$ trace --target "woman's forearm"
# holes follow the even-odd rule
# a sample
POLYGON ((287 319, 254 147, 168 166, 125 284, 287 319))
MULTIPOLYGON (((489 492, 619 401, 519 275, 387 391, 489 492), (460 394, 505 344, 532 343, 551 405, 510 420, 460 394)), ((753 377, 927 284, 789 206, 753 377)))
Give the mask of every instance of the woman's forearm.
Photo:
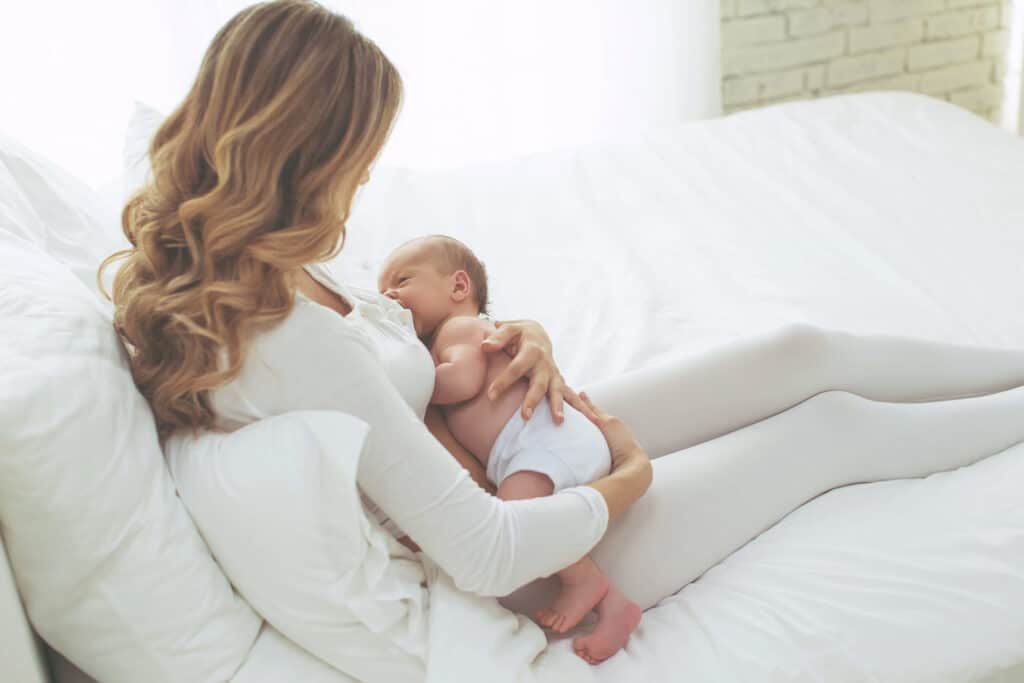
POLYGON ((649 460, 645 456, 633 458, 618 467, 609 475, 593 482, 588 485, 597 490, 604 498, 608 508, 609 522, 617 518, 647 491, 653 479, 653 470, 649 460))
MULTIPOLYGON (((458 442, 451 433, 440 409, 436 406, 428 406, 424 421, 429 430, 438 440, 469 473, 472 478, 485 490, 493 495, 496 491, 495 487, 487 480, 485 471, 480 462, 458 442)), ((397 540, 415 553, 421 550, 419 546, 408 536, 403 536, 397 540)))

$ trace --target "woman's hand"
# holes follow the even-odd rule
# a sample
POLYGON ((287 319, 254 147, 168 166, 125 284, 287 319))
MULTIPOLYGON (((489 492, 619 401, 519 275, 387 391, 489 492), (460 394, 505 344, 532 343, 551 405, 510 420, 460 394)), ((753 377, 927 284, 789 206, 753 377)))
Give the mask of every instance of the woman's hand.
POLYGON ((561 424, 564 419, 563 402, 567 402, 590 419, 595 417, 576 392, 567 385, 554 362, 551 341, 541 325, 530 320, 514 320, 494 323, 498 329, 480 344, 484 352, 505 351, 514 359, 488 388, 487 395, 492 400, 521 378, 528 377, 529 385, 522 407, 522 417, 528 420, 543 397, 547 395, 555 424, 561 424))
POLYGON ((591 420, 600 429, 608 444, 611 454, 612 463, 611 470, 615 471, 640 455, 639 461, 650 463, 649 458, 636 439, 631 429, 620 419, 605 412, 593 404, 590 397, 583 391, 579 396, 594 416, 591 420))
POLYGON ((609 475, 589 484, 604 496, 609 509, 609 520, 616 518, 645 493, 653 481, 653 469, 649 457, 636 440, 631 430, 621 419, 610 415, 596 407, 585 393, 580 393, 581 401, 587 406, 594 422, 605 437, 611 453, 611 471, 609 475))

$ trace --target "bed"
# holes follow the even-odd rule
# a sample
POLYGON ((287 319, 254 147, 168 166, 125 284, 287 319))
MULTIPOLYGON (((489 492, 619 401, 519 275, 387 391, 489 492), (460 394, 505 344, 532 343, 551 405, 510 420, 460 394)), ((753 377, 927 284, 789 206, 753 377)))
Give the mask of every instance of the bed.
MULTIPOLYGON (((450 234, 473 246, 489 270, 493 314, 499 318, 534 317, 551 332, 560 366, 576 386, 796 319, 852 331, 892 333, 987 346, 1024 347, 1024 288, 1016 275, 1024 249, 1024 141, 946 103, 917 95, 886 93, 801 102, 643 133, 621 145, 589 147, 507 163, 433 174, 380 170, 358 200, 347 246, 333 266, 348 277, 369 287, 385 254, 402 240, 433 231, 450 234)), ((960 470, 926 478, 843 487, 810 502, 650 612, 624 652, 593 672, 597 681, 925 681, 1024 680, 1024 445, 960 470)), ((571 656, 568 639, 551 647, 571 656)))
MULTIPOLYGON (((855 331, 905 334, 962 343, 1010 347, 1024 346, 1024 290, 1015 274, 1024 248, 1024 142, 945 102, 892 92, 787 104, 709 121, 645 131, 620 144, 585 147, 508 162, 434 173, 378 168, 357 201, 344 251, 330 266, 355 284, 370 286, 385 254, 404 239, 437 231, 470 243, 489 268, 493 316, 537 318, 550 331, 563 373, 577 386, 795 320, 855 331)), ((623 652, 580 678, 595 681, 985 681, 992 683, 1024 679, 1024 444, 961 469, 924 478, 846 486, 814 498, 648 613, 623 652)), ((544 658, 549 663, 573 657, 568 638, 553 639, 544 658)), ((536 668, 539 680, 556 666, 536 668)))

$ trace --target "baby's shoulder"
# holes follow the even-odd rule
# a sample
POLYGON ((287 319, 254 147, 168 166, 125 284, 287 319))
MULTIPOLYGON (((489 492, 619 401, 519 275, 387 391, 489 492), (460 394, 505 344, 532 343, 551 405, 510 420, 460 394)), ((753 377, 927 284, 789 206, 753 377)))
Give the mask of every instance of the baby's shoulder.
POLYGON ((479 342, 495 329, 492 322, 483 318, 472 316, 453 316, 441 324, 435 332, 433 344, 434 347, 463 343, 479 342))

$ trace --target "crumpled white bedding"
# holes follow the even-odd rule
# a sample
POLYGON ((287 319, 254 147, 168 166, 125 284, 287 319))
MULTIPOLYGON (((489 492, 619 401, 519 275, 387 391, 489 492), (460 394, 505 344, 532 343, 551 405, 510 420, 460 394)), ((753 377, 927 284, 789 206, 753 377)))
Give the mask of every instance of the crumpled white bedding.
POLYGON ((964 468, 919 479, 879 482, 838 488, 811 501, 645 615, 641 633, 631 640, 627 652, 597 672, 596 680, 781 681, 950 681, 976 681, 1024 661, 1024 498, 1019 494, 1024 477, 1024 444, 964 468))
POLYGON ((649 364, 678 351, 698 349, 791 320, 805 320, 829 327, 995 346, 1024 346, 1024 290, 1015 274, 1024 243, 1024 142, 956 107, 924 96, 891 93, 850 96, 796 103, 643 133, 631 144, 591 147, 458 171, 426 173, 377 168, 356 202, 345 249, 333 265, 355 284, 372 286, 382 258, 402 240, 432 232, 449 233, 472 246, 488 267, 494 316, 536 318, 550 331, 563 374, 579 385, 649 364))
MULTIPOLYGON (((642 134, 632 144, 588 148, 466 170, 426 174, 379 168, 358 201, 345 251, 333 266, 352 282, 371 286, 382 257, 402 240, 433 231, 466 240, 487 264, 495 316, 539 319, 552 334, 558 360, 570 382, 579 385, 794 319, 862 332, 881 332, 992 346, 1024 346, 1024 290, 1015 274, 1024 243, 1024 142, 948 104, 907 94, 873 94, 800 103, 642 134)), ((966 468, 925 478, 844 487, 809 502, 647 614, 625 651, 595 669, 575 658, 565 638, 547 648, 528 623, 471 608, 476 599, 453 592, 443 575, 433 571, 431 680, 652 681, 978 681, 1024 662, 1024 447, 1018 446, 966 468)))
POLYGON ((888 481, 841 487, 810 501, 677 593, 648 611, 624 650, 598 667, 590 667, 572 654, 571 635, 552 642, 545 652, 540 630, 483 598, 460 593, 442 573, 428 567, 431 595, 430 628, 432 640, 427 680, 433 683, 465 680, 621 683, 625 681, 880 682, 949 682, 995 680, 1004 671, 1024 672, 1024 500, 1019 493, 1024 477, 1024 443, 970 466, 920 479, 888 481))

